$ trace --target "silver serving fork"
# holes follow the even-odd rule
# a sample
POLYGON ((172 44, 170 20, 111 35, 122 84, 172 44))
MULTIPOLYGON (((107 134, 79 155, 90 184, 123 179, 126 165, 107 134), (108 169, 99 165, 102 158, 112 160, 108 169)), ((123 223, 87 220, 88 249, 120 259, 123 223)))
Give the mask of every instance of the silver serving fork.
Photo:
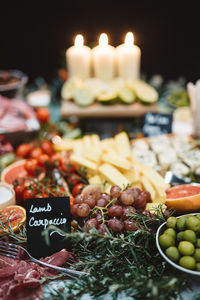
POLYGON ((1 255, 14 259, 29 259, 34 262, 36 263, 55 270, 66 274, 71 277, 78 277, 82 275, 88 275, 88 273, 74 270, 56 266, 41 261, 31 256, 27 250, 20 246, 12 243, 8 243, 6 242, 0 241, 0 255, 1 255))

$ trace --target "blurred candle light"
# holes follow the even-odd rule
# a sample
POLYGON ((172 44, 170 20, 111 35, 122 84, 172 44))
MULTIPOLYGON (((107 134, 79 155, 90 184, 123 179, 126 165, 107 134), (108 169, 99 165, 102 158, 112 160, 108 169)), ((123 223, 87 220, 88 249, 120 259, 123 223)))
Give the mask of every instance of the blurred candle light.
POLYGON ((108 44, 108 38, 107 34, 103 33, 100 36, 99 41, 99 45, 95 47, 92 51, 93 64, 94 72, 94 76, 103 80, 109 80, 113 78, 115 74, 115 53, 116 51, 114 47, 108 44))
POLYGON ((139 47, 135 45, 134 44, 134 36, 132 32, 128 32, 126 35, 124 44, 118 46, 116 50, 117 50, 117 66, 118 76, 119 76, 126 80, 129 79, 133 80, 139 78, 140 76, 140 69, 141 51, 139 47))
POLYGON ((78 77, 82 79, 90 78, 91 74, 91 49, 88 47, 84 45, 84 39, 82 35, 78 34, 75 39, 74 46, 71 47, 67 49, 66 53, 67 67, 69 73, 69 77, 78 77))

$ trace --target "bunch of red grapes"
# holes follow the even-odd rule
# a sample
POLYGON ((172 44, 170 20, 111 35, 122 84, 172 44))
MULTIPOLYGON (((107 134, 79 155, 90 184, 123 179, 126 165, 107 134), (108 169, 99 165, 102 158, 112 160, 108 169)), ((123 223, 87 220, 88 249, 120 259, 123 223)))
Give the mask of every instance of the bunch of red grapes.
POLYGON ((114 232, 119 232, 123 230, 128 231, 135 231, 138 229, 138 225, 136 221, 131 220, 130 215, 136 211, 136 209, 141 211, 144 210, 146 203, 151 199, 149 191, 143 191, 138 188, 127 189, 123 191, 119 186, 113 186, 110 191, 110 194, 104 193, 95 193, 81 194, 77 195, 75 199, 75 204, 71 208, 71 213, 73 217, 77 220, 79 224, 84 224, 85 231, 89 231, 93 227, 97 229, 100 233, 105 234, 106 232, 106 226, 114 232))

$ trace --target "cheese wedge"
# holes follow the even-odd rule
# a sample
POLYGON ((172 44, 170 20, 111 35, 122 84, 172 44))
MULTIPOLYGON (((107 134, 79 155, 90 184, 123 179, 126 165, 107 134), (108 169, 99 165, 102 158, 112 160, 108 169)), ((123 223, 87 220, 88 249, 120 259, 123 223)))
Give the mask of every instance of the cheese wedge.
POLYGON ((97 169, 97 164, 81 156, 76 154, 72 154, 70 158, 72 162, 73 163, 77 164, 88 169, 92 171, 96 171, 97 169))
POLYGON ((114 139, 117 150, 120 155, 124 157, 129 158, 131 157, 131 148, 128 136, 126 132, 122 132, 118 134, 114 137, 114 139))
POLYGON ((109 163, 121 169, 126 170, 130 170, 131 167, 131 163, 129 161, 122 157, 118 155, 114 154, 111 154, 107 153, 109 154, 104 154, 101 158, 102 161, 108 163, 109 163))
POLYGON ((112 184, 120 186, 121 188, 125 188, 126 186, 130 184, 130 183, 126 177, 116 168, 113 166, 107 163, 106 163, 99 167, 99 172, 112 184))

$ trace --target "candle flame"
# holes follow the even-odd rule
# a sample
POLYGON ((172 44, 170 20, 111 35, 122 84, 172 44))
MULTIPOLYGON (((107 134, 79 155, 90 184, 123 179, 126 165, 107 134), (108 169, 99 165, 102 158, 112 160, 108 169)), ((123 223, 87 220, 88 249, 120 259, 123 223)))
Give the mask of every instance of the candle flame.
POLYGON ((134 36, 132 32, 128 32, 126 35, 125 40, 125 45, 129 46, 133 46, 134 44, 134 36))
POLYGON ((107 34, 103 33, 100 35, 99 41, 99 45, 104 47, 105 46, 109 45, 108 44, 108 38, 107 34))
POLYGON ((78 47, 82 47, 84 43, 84 39, 82 35, 80 34, 78 34, 75 39, 75 46, 78 47))

